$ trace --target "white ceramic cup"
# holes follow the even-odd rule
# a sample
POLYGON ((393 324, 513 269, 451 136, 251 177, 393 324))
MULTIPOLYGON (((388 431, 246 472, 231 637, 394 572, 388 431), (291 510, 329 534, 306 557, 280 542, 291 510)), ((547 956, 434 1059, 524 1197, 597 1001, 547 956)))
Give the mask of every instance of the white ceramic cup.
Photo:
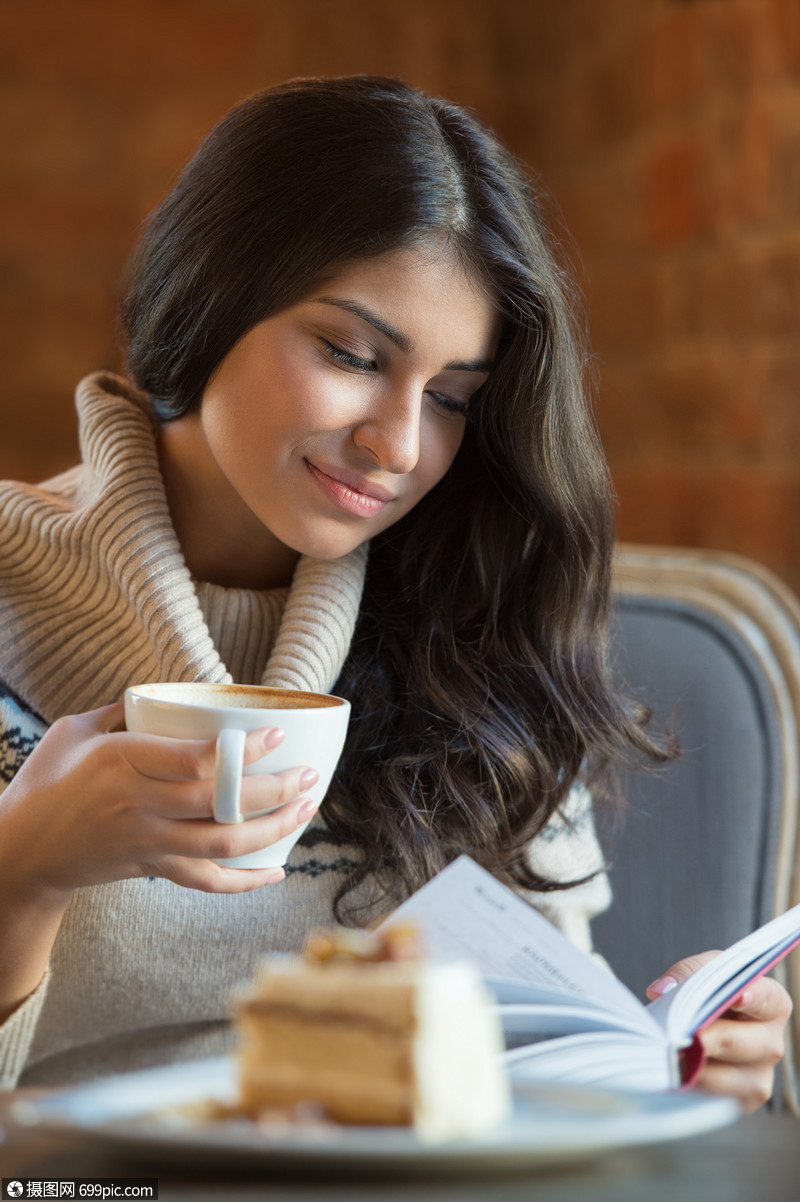
MULTIPOLYGON (((268 809, 242 815, 239 805, 242 774, 273 773, 300 766, 312 767, 320 774, 317 783, 303 794, 321 804, 339 759, 345 739, 350 711, 349 701, 331 695, 251 686, 197 683, 150 683, 129 687, 125 693, 125 718, 128 731, 185 739, 217 739, 217 756, 214 786, 214 819, 222 823, 236 823, 265 814, 268 809), (255 762, 243 767, 243 752, 246 732, 263 727, 279 727, 286 735, 278 747, 255 762)), ((284 865, 290 851, 308 824, 304 823, 290 835, 258 851, 218 861, 221 865, 242 868, 278 867, 284 865)))

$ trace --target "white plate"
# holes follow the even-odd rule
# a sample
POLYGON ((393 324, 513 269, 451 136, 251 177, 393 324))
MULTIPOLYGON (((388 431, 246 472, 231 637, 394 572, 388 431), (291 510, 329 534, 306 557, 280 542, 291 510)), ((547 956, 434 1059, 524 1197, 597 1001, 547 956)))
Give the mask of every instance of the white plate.
POLYGON ((82 1137, 129 1154, 182 1165, 235 1165, 243 1170, 274 1169, 408 1173, 496 1171, 550 1166, 620 1148, 671 1140, 716 1129, 738 1119, 740 1112, 734 1101, 695 1094, 636 1095, 558 1086, 525 1084, 515 1086, 514 1114, 501 1128, 478 1139, 426 1145, 406 1128, 281 1125, 267 1132, 246 1121, 186 1123, 173 1118, 153 1117, 153 1111, 206 1097, 230 1102, 235 1095, 233 1063, 222 1057, 119 1075, 14 1104, 11 1118, 21 1126, 35 1125, 82 1137))

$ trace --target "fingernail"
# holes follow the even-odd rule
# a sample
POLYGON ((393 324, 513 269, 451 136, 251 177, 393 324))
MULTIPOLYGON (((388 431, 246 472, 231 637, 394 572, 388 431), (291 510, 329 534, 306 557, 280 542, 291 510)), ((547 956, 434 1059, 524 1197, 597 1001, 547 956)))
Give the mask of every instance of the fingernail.
POLYGON ((679 982, 671 976, 665 976, 656 980, 648 987, 648 991, 659 995, 663 995, 676 988, 679 982))
POLYGON ((300 807, 297 812, 297 825, 307 822, 317 811, 319 807, 317 803, 308 798, 300 807))
POLYGON ((262 739, 263 745, 269 749, 274 749, 285 737, 285 732, 279 728, 269 728, 264 734, 262 739))
POLYGON ((280 866, 279 868, 270 869, 266 877, 265 883, 277 883, 285 879, 285 870, 280 866))
POLYGON ((312 769, 308 769, 304 771, 299 780, 299 785, 302 790, 312 787, 319 780, 319 775, 317 771, 312 769))

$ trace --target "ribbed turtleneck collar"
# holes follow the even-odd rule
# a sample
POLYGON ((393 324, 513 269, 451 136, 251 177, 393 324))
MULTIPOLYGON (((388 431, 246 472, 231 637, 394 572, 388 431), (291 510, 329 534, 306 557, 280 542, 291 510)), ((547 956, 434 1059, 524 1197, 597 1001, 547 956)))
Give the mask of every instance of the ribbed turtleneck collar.
MULTIPOLYGON (((0 485, 0 676, 46 721, 118 700, 128 684, 148 680, 230 682, 232 678, 211 637, 171 521, 159 467, 153 423, 145 398, 121 378, 104 372, 84 379, 76 394, 83 464, 40 487, 7 482, 0 485)), ((331 562, 300 558, 278 634, 262 682, 277 686, 327 691, 333 687, 349 647, 361 598, 368 549, 364 545, 344 558, 331 562)), ((231 604, 236 604, 236 590, 229 590, 231 604)))

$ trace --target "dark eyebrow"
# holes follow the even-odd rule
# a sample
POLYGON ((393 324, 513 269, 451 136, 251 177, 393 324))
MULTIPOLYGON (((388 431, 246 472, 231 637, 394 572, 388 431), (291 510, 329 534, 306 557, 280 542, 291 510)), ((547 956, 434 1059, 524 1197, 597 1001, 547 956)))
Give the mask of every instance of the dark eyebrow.
MULTIPOLYGON (((314 298, 314 302, 330 305, 351 313, 368 323, 384 335, 405 354, 410 354, 413 350, 413 345, 408 336, 396 329, 371 310, 357 302, 342 298, 323 296, 314 298)), ((447 363, 442 370, 488 373, 492 370, 493 362, 486 360, 454 362, 447 363)))
POLYGON ((494 366, 493 361, 487 360, 478 360, 476 361, 457 361, 446 364, 443 370, 454 371, 460 371, 487 374, 491 372, 494 366))

